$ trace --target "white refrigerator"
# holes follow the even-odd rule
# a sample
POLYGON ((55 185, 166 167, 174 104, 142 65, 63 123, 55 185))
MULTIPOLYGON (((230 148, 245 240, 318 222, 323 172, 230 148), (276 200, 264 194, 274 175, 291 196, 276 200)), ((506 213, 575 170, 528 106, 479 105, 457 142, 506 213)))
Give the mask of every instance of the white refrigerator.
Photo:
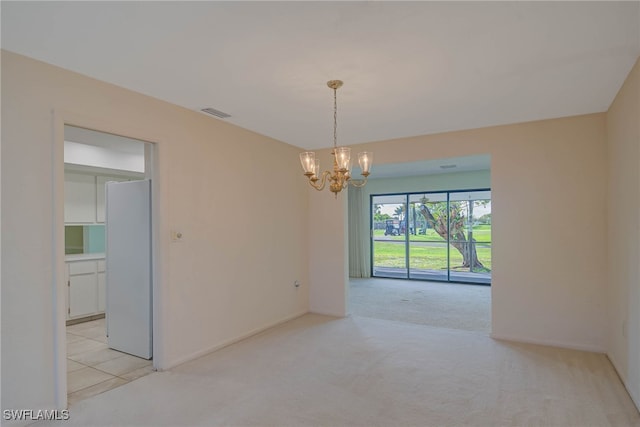
POLYGON ((147 359, 152 359, 152 274, 151 251, 151 180, 124 182, 107 182, 106 187, 106 315, 108 342, 109 348, 147 359))

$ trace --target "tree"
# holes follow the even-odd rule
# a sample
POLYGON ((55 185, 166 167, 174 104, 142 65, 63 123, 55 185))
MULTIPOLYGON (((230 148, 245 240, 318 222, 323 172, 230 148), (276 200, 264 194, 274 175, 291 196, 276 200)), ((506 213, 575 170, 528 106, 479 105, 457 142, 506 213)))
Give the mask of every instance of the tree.
POLYGON ((478 218, 479 223, 484 224, 491 224, 491 213, 487 213, 478 218))
POLYGON ((374 216, 374 222, 379 222, 387 220, 392 218, 387 214, 375 213, 374 216))
POLYGON ((398 206, 397 206, 394 212, 394 215, 398 217, 399 220, 403 220, 405 209, 405 205, 403 204, 398 206))
POLYGON ((374 222, 381 222, 392 218, 387 214, 382 214, 381 211, 381 205, 379 204, 374 204, 373 207, 373 214, 374 222))
MULTIPOLYGON (((476 241, 473 237, 473 232, 471 228, 467 229, 468 237, 465 233, 465 222, 467 216, 464 207, 467 202, 459 202, 455 201, 449 203, 450 219, 448 218, 446 203, 433 203, 429 207, 427 203, 429 201, 424 197, 418 207, 420 212, 430 226, 444 239, 449 241, 452 246, 458 250, 463 257, 463 268, 468 268, 472 271, 477 270, 489 271, 478 259, 476 248, 476 241), (449 236, 446 235, 449 228, 449 236)), ((473 202, 469 202, 468 218, 472 218, 473 214, 473 202)))

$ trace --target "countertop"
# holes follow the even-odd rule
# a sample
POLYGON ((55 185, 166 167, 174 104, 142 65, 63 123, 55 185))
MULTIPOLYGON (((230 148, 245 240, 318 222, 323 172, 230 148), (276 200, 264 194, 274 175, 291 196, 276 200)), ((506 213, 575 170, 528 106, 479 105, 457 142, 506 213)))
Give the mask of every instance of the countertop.
POLYGON ((91 253, 87 254, 81 254, 65 255, 65 261, 68 262, 82 261, 93 260, 105 259, 105 254, 103 253, 91 253))

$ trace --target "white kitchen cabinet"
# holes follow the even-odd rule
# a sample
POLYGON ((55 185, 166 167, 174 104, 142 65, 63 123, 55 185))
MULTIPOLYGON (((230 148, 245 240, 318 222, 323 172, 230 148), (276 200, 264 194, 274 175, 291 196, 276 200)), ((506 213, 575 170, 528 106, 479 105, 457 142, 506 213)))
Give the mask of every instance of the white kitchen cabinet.
POLYGON ((103 259, 82 261, 67 261, 68 274, 67 319, 73 319, 104 313, 105 309, 106 294, 105 279, 105 264, 103 259))
POLYGON ((128 181, 128 178, 120 177, 101 176, 97 176, 97 186, 96 190, 97 198, 97 213, 96 222, 101 223, 105 223, 105 183, 112 181, 119 182, 128 181))
POLYGON ((65 172, 65 208, 64 217, 66 223, 94 223, 96 220, 96 177, 93 175, 87 175, 75 173, 65 172))
POLYGON ((97 266, 96 261, 92 260, 87 261, 82 261, 74 262, 70 263, 69 268, 69 272, 70 276, 78 275, 91 274, 95 274, 97 270, 97 266))
POLYGON ((96 274, 88 274, 86 275, 70 276, 69 291, 69 317, 72 318, 91 315, 97 313, 98 310, 96 274))

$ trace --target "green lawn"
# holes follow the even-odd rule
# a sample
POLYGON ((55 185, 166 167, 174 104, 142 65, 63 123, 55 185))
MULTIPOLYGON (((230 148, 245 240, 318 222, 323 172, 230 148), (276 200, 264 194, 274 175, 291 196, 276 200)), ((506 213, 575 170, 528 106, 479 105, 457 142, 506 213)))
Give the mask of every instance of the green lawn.
MULTIPOLYGON (((427 246, 414 246, 410 245, 410 256, 411 268, 419 269, 442 270, 447 270, 447 247, 442 243, 441 247, 427 246)), ((375 266, 384 267, 391 267, 406 268, 405 261, 405 245, 396 243, 375 241, 373 251, 373 260, 375 266)), ((488 270, 491 270, 491 247, 477 247, 477 254, 480 261, 488 270)), ((452 270, 454 270, 462 264, 462 256, 455 248, 451 247, 450 253, 452 270)))
MULTIPOLYGON (((491 225, 480 225, 473 227, 473 237, 478 242, 491 243, 491 225)), ((430 241, 445 242, 433 229, 427 229, 425 235, 410 235, 410 241, 430 241)), ((384 236, 384 230, 374 230, 374 238, 380 238, 403 241, 406 237, 404 235, 396 236, 384 236)))

